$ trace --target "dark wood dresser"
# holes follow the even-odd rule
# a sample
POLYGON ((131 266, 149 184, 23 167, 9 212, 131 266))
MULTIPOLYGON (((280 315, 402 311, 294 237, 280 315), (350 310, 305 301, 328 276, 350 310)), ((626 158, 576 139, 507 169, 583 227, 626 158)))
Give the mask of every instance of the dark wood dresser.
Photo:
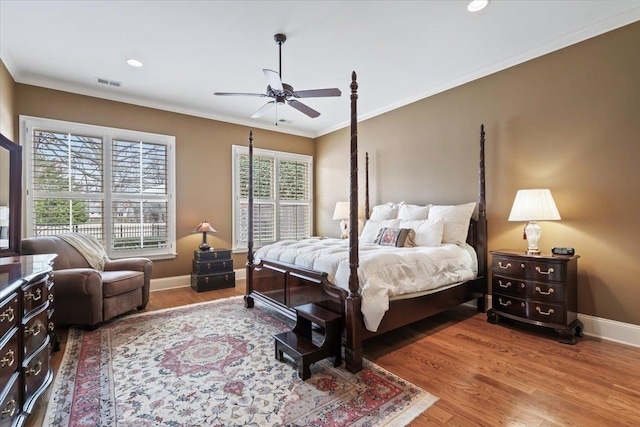
POLYGON ((36 402, 53 380, 53 371, 50 366, 51 344, 54 340, 54 326, 52 322, 54 287, 52 277, 52 265, 56 255, 22 256, 0 258, 0 422, 0 426, 22 426, 36 402))
POLYGON ((487 313, 488 321, 495 324, 502 317, 527 323, 554 329, 559 335, 559 341, 571 344, 575 343, 575 336, 582 336, 583 324, 577 317, 577 260, 580 256, 542 255, 528 255, 516 251, 500 250, 489 252, 493 255, 492 266, 492 308, 487 313))
POLYGON ((199 292, 218 289, 235 287, 235 273, 233 270, 233 261, 231 257, 231 250, 223 249, 216 250, 212 249, 208 251, 194 251, 193 267, 191 277, 191 288, 199 292))

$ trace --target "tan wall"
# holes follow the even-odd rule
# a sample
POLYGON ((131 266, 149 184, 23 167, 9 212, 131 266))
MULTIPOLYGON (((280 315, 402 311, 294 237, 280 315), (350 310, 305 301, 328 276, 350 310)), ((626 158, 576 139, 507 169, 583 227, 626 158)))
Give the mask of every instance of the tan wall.
POLYGON ((14 134, 14 126, 15 92, 16 83, 8 71, 4 63, 0 60, 0 133, 12 140, 15 141, 14 134))
MULTIPOLYGON (((213 247, 230 249, 232 237, 232 208, 231 145, 246 145, 249 131, 247 127, 85 96, 27 85, 18 84, 16 94, 16 115, 25 115, 176 136, 176 193, 177 217, 176 232, 178 257, 174 260, 154 261, 154 278, 185 275, 191 272, 193 253, 200 243, 202 235, 190 233, 205 217, 219 232, 209 236, 208 241, 213 247)), ((257 129, 253 131, 255 147, 313 155, 314 147, 312 139, 257 129)), ((246 261, 246 254, 234 254, 234 268, 242 268, 246 261)))
MULTIPOLYGON (((637 224, 640 208, 640 56, 636 53, 640 42, 640 22, 628 26, 365 121, 359 125, 360 169, 364 170, 364 150, 371 152, 371 193, 373 202, 397 201, 446 203, 476 200, 479 125, 484 122, 487 133, 487 194, 490 249, 509 248, 526 249, 522 236, 523 223, 507 222, 516 191, 522 188, 551 188, 563 221, 541 223, 543 231, 539 247, 548 252, 552 246, 572 246, 580 256, 578 308, 580 313, 640 325, 640 232, 637 224)), ((335 201, 348 199, 348 131, 341 130, 316 139, 316 232, 322 235, 337 235, 338 225, 330 218, 335 201)), ((359 97, 364 100, 375 88, 360 86, 359 97)))

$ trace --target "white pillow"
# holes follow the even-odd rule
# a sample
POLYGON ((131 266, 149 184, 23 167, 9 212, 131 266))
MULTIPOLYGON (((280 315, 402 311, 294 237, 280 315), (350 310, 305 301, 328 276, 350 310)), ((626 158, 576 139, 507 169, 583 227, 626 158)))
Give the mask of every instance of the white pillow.
POLYGON ((475 209, 476 203, 472 202, 467 204, 457 205, 432 205, 429 212, 429 219, 437 220, 438 219, 442 220, 444 224, 444 228, 442 240, 443 243, 452 243, 462 245, 466 242, 468 233, 470 219, 475 209))
POLYGON ((374 220, 368 219, 365 224, 359 240, 362 243, 374 243, 379 232, 380 228, 397 228, 400 221, 395 219, 387 220, 374 220))
POLYGON ((430 219, 428 220, 401 220, 399 227, 402 228, 410 228, 415 231, 415 235, 413 239, 415 246, 437 247, 441 245, 444 227, 444 223, 439 219, 436 220, 430 219))
POLYGON ((374 206, 371 214, 370 219, 375 220, 383 220, 396 219, 398 212, 398 205, 389 201, 388 203, 381 205, 374 206))
POLYGON ((397 218, 401 220, 427 220, 428 216, 430 205, 422 206, 407 204, 402 204, 400 205, 397 218))

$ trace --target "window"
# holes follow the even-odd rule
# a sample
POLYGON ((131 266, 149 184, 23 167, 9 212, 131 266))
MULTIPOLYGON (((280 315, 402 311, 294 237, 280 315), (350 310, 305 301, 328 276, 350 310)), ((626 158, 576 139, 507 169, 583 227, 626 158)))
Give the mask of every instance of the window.
POLYGON ((25 129, 25 140, 22 144, 25 148, 27 196, 27 235, 35 237, 75 232, 93 235, 104 245, 109 257, 145 256, 157 259, 174 255, 175 239, 174 165, 175 137, 44 119, 20 117, 25 129))
MULTIPOLYGON (((254 245, 259 246, 285 239, 300 239, 311 236, 312 212, 312 187, 313 161, 311 156, 301 155, 268 150, 254 149, 254 175, 253 179, 254 197, 254 245)), ((249 166, 248 147, 233 146, 233 250, 246 250, 248 241, 248 170, 249 166)))

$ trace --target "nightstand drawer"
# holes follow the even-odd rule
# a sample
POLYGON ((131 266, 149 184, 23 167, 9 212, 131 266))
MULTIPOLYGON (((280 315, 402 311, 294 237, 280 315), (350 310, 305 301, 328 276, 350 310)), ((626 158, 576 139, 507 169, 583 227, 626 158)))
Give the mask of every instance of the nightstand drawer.
POLYGON ((524 281, 512 279, 500 276, 495 276, 495 274, 492 278, 492 288, 493 292, 509 295, 518 296, 524 297, 526 293, 526 285, 524 281))
POLYGON ((540 261, 534 260, 536 261, 528 261, 524 262, 525 266, 525 271, 524 276, 528 279, 532 279, 538 281, 552 281, 561 282, 565 281, 566 273, 566 269, 564 264, 558 263, 540 261))
POLYGON ((511 258, 493 256, 492 266, 493 274, 512 277, 517 278, 524 278, 525 266, 525 262, 511 258))
POLYGON ((529 299, 545 303, 551 302, 562 303, 565 301, 565 287, 563 284, 555 283, 527 282, 527 290, 526 295, 529 299))
POLYGON ((540 303, 533 301, 528 301, 528 318, 536 321, 548 323, 563 324, 566 322, 564 306, 557 304, 550 304, 540 303))
POLYGON ((495 294, 493 296, 493 308, 498 311, 515 316, 520 317, 526 317, 526 304, 524 300, 518 298, 514 298, 506 295, 495 294))

